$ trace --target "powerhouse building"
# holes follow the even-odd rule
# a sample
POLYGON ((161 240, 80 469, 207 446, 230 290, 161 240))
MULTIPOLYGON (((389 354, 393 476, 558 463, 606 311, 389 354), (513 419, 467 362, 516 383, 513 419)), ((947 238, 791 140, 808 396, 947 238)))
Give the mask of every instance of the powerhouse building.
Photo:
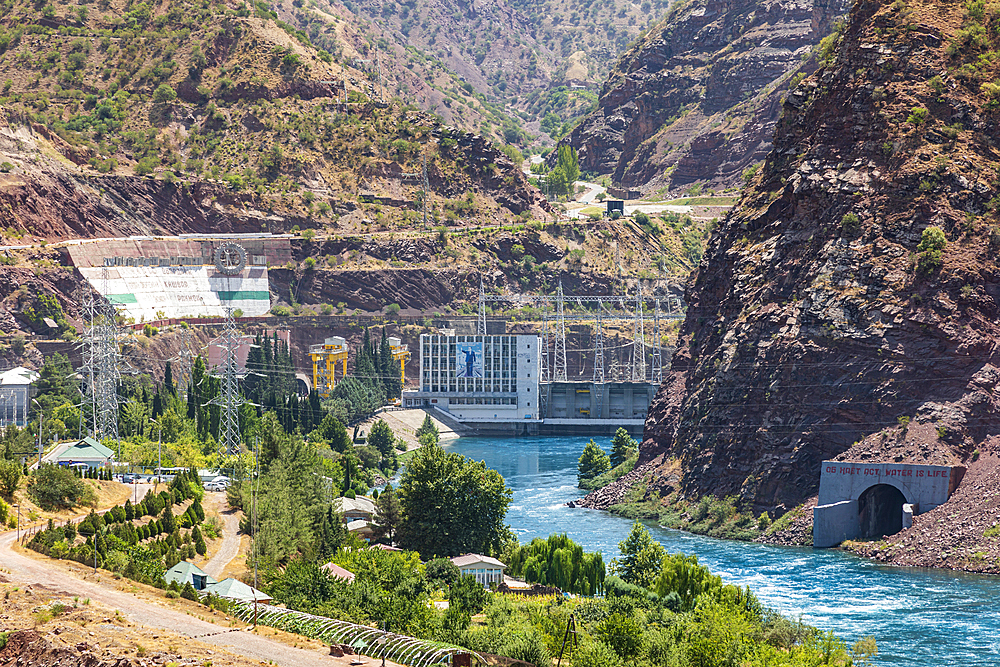
POLYGON ((518 435, 549 434, 612 434, 620 427, 641 435, 650 403, 658 386, 647 382, 604 382, 572 381, 548 382, 541 379, 541 338, 536 335, 447 335, 423 334, 420 340, 420 385, 418 390, 405 390, 402 395, 402 407, 434 409, 439 417, 458 433, 518 435))
POLYGON ((534 335, 459 335, 455 336, 424 334, 420 338, 420 389, 403 392, 403 407, 436 407, 449 413, 460 421, 477 422, 539 420, 539 337, 534 335))

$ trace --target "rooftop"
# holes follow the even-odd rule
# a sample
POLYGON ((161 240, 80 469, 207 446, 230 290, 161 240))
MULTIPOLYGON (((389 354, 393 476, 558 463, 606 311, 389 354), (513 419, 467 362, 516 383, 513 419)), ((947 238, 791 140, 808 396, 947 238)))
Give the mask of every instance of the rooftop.
POLYGON ((0 386, 9 386, 26 385, 31 384, 39 379, 39 374, 31 369, 19 366, 10 370, 0 373, 0 386))
POLYGON ((502 562, 494 558, 477 554, 467 554, 450 559, 454 564, 460 568, 481 563, 498 567, 502 569, 507 567, 502 562))

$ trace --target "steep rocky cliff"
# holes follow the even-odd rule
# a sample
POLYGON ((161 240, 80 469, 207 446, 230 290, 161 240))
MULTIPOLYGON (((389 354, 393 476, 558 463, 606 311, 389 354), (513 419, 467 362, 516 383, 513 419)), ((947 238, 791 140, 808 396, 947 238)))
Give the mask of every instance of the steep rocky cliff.
POLYGON ((997 97, 995 53, 998 13, 977 3, 897 3, 859 2, 824 65, 789 94, 767 161, 714 236, 687 294, 689 308, 671 373, 659 391, 646 426, 641 462, 665 454, 680 457, 685 471, 679 485, 686 496, 735 494, 759 510, 786 510, 817 492, 821 460, 842 454, 860 440, 864 457, 963 462, 997 431, 1000 329, 996 321, 1000 295, 998 203, 997 97), (894 434, 899 424, 910 424, 901 437, 894 434), (922 433, 916 443, 906 431, 922 433))
POLYGON ((700 180, 718 188, 738 184, 743 170, 765 157, 781 107, 780 99, 797 71, 811 71, 810 53, 847 8, 844 0, 694 0, 676 4, 666 17, 621 57, 602 89, 598 108, 564 140, 578 150, 582 169, 612 176, 613 181, 648 192, 664 188, 673 190, 700 180))

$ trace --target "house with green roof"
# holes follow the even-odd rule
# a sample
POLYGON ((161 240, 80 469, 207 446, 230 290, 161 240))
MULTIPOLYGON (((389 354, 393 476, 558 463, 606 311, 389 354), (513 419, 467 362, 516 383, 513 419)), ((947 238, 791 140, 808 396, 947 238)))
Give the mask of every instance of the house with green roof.
POLYGON ((111 464, 114 459, 114 451, 95 439, 88 436, 80 441, 60 443, 42 458, 43 462, 66 466, 76 464, 84 464, 92 468, 103 467, 111 464))
POLYGON ((205 592, 217 596, 238 601, 265 603, 271 602, 272 598, 264 593, 234 578, 228 578, 216 583, 210 584, 205 588, 205 592))
POLYGON ((164 578, 167 583, 174 582, 183 587, 186 583, 190 583, 196 591, 200 591, 218 583, 215 579, 206 573, 197 566, 186 561, 181 561, 165 572, 164 578))

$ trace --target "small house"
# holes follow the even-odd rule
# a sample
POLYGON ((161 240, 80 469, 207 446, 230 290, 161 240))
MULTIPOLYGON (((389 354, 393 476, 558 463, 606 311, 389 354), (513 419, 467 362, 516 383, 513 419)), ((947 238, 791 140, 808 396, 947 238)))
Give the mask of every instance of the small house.
POLYGON ((356 520, 372 521, 376 513, 374 500, 365 496, 359 496, 355 498, 340 497, 334 500, 335 509, 340 512, 345 522, 349 523, 356 520))
POLYGON ((73 466, 77 464, 84 464, 91 468, 100 468, 111 464, 114 458, 114 451, 95 439, 89 436, 80 441, 61 443, 42 459, 45 462, 63 466, 73 466))
POLYGON ((331 577, 345 581, 349 584, 354 582, 356 575, 342 567, 331 562, 321 566, 321 569, 329 573, 331 577))
POLYGON ((273 599, 264 593, 234 578, 228 578, 219 582, 210 584, 205 588, 204 592, 220 597, 236 601, 265 603, 269 602, 273 599))
POLYGON ((450 559, 459 569, 461 576, 474 576, 477 582, 488 588, 494 581, 498 584, 503 581, 503 572, 506 566, 500 561, 490 557, 477 554, 468 554, 450 559))
POLYGON ((205 590, 209 586, 217 584, 217 581, 194 564, 185 561, 181 561, 167 571, 164 576, 167 583, 174 582, 183 587, 186 583, 190 583, 196 591, 200 591, 205 590))

